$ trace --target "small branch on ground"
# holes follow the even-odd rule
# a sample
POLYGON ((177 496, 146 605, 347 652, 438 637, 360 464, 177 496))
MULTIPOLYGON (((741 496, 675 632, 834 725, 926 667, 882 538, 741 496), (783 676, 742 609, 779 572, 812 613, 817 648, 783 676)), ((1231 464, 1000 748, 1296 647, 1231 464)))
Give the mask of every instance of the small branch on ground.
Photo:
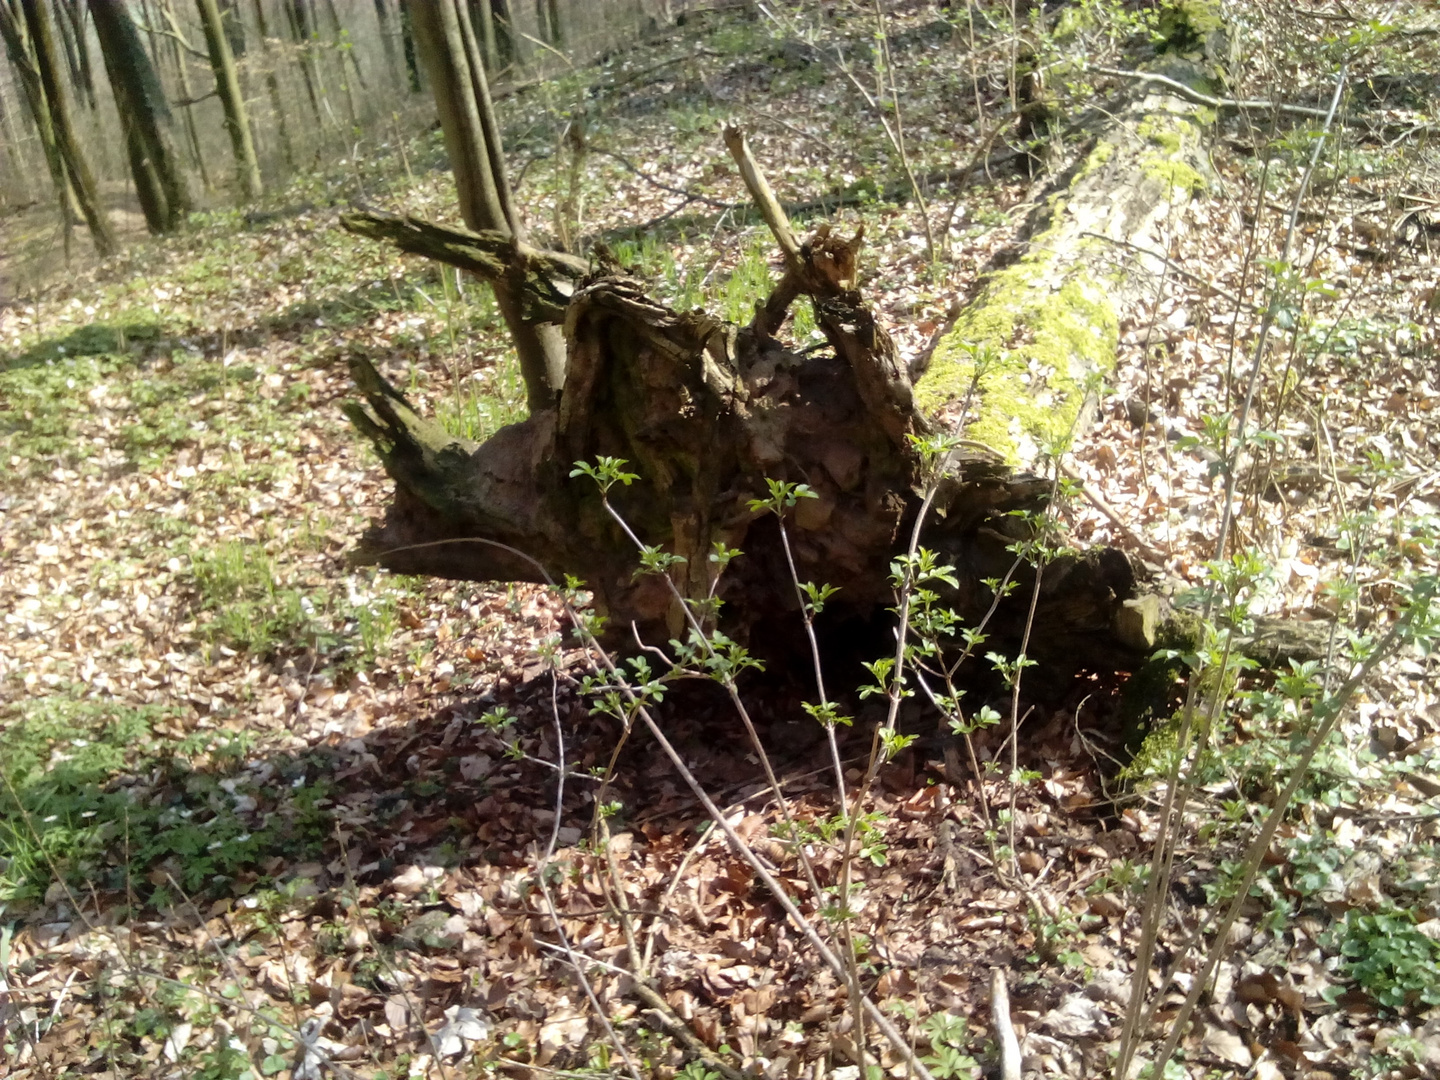
POLYGON ((1004 970, 997 967, 991 972, 991 1015, 1001 1053, 1001 1080, 1021 1080, 1021 1057, 1018 1041, 1011 1021, 1008 991, 1004 970))

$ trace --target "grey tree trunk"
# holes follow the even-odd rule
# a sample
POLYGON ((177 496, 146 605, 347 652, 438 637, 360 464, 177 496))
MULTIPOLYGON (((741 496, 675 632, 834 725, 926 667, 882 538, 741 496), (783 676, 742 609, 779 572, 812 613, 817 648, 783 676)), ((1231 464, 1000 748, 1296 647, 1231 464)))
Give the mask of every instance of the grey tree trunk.
POLYGON ((388 0, 373 0, 381 42, 392 84, 399 86, 402 81, 399 61, 397 57, 390 10, 388 0))
POLYGON ((68 63, 71 67, 72 86, 92 112, 98 107, 88 43, 85 33, 84 20, 85 7, 81 0, 56 0, 56 8, 61 13, 60 34, 68 63))
POLYGON ((557 47, 563 46, 565 36, 557 0, 537 0, 537 17, 545 31, 545 36, 549 43, 557 47))
POLYGON ((247 199, 254 199, 262 193, 263 185, 249 125, 246 107, 239 83, 235 62, 227 40, 217 0, 196 0, 209 55, 223 109, 235 159, 237 176, 242 194, 247 199))
POLYGON ((106 68, 126 135, 132 171, 151 232, 164 234, 181 228, 194 205, 192 192, 173 139, 172 118, 161 83, 126 7, 111 0, 88 0, 106 68))
POLYGON ((299 48, 299 60, 308 98, 316 124, 322 127, 327 126, 321 106, 323 92, 313 50, 314 40, 314 28, 313 15, 306 0, 282 0, 293 37, 299 48))
MULTIPOLYGON (((179 42, 180 26, 170 0, 156 0, 172 34, 165 36, 164 45, 183 99, 184 124, 193 167, 199 172, 205 192, 213 191, 213 185, 206 160, 200 144, 194 113, 195 96, 189 74, 187 59, 188 49, 183 51, 179 42)), ((158 71, 160 64, 155 46, 156 33, 151 32, 151 56, 158 71)), ((147 21, 151 18, 147 1, 142 10, 146 15, 147 21)))
POLYGON ((35 60, 33 46, 22 12, 8 0, 0 0, 0 30, 21 86, 52 182, 61 219, 67 261, 70 253, 74 223, 80 219, 80 212, 55 137, 54 128, 35 60))
MULTIPOLYGON (((43 0, 19 0, 17 9, 16 0, 5 0, 0 5, 0 18, 12 25, 5 33, 8 42, 13 35, 24 56, 24 43, 17 33, 19 23, 23 21, 29 45, 28 57, 40 92, 34 103, 47 114, 56 149, 80 212, 87 224, 97 253, 107 257, 117 249, 116 239, 100 199, 99 189, 74 127, 67 100, 56 71, 58 61, 52 23, 43 0)), ((42 122, 37 114, 37 127, 42 122)))
MULTIPOLYGON (((446 144, 456 181, 462 217, 472 229, 498 232, 523 242, 524 231, 509 194, 499 130, 492 109, 485 73, 465 14, 457 9, 458 0, 436 0, 410 6, 419 55, 433 89, 446 144)), ((515 343, 532 413, 551 408, 564 381, 565 349, 563 337, 556 325, 528 318, 518 289, 508 280, 492 281, 498 306, 515 343)))
POLYGON ((246 55, 247 43, 242 16, 238 0, 219 0, 219 4, 225 35, 233 56, 238 60, 246 55))
POLYGON ((294 151, 289 132, 286 112, 279 86, 265 13, 263 0, 254 0, 254 10, 262 51, 265 55, 265 82, 275 116, 282 154, 287 170, 291 171, 295 169, 294 151))
POLYGON ((422 69, 417 55, 411 11, 411 0, 400 0, 400 18, 403 50, 409 82, 410 91, 417 94, 423 92, 422 69))
POLYGON ((30 167, 16 123, 12 103, 0 96, 0 129, 4 136, 5 165, 9 183, 14 191, 18 191, 20 195, 20 203, 27 203, 30 199, 30 167))
POLYGON ((500 64, 493 8, 490 0, 470 0, 471 22, 479 24, 479 35, 483 48, 484 62, 488 73, 493 74, 499 70, 500 64))

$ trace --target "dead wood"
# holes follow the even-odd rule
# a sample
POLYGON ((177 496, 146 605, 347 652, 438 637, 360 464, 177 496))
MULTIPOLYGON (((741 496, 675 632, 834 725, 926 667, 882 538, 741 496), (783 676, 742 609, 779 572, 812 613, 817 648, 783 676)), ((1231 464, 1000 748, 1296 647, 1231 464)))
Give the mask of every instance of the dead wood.
MULTIPOLYGON (((844 240, 823 226, 802 244, 752 162, 739 131, 726 138, 785 255, 785 276, 745 328, 726 324, 699 311, 679 313, 647 297, 644 283, 610 265, 581 275, 576 259, 489 236, 371 212, 346 216, 345 226, 489 277, 504 274, 522 285, 525 308, 537 319, 563 320, 569 358, 559 402, 475 446, 425 419, 363 358, 352 362, 365 402, 348 405, 350 419, 374 444, 397 488, 385 518, 366 534, 357 557, 402 572, 472 580, 537 580, 536 568, 505 548, 521 550, 558 578, 572 574, 585 582, 620 639, 662 641, 682 634, 683 614, 663 580, 634 574, 638 559, 632 543, 605 513, 593 481, 569 476, 575 463, 604 455, 625 460, 640 479, 610 498, 640 539, 682 558, 669 573, 682 598, 698 602, 717 589, 720 629, 772 661, 785 662, 800 649, 799 611, 774 518, 749 509, 771 478, 808 484, 817 497, 801 501, 786 522, 800 580, 839 587, 824 616, 831 639, 856 643, 858 633, 883 627, 891 605, 890 562, 903 550, 923 501, 921 460, 914 441, 933 429, 915 402, 909 375, 890 338, 854 286, 862 234, 844 240), (794 302, 810 302, 830 348, 798 353, 776 337, 794 302), (710 555, 717 545, 744 551, 715 586, 710 555)), ((996 648, 1020 641, 1035 575, 1013 552, 1031 527, 1016 513, 1043 511, 1052 483, 1007 466, 999 455, 971 442, 952 454, 921 540, 955 568, 959 585, 947 599, 969 625, 978 623, 995 602, 991 582, 1013 575, 1019 600, 1000 603, 987 629, 996 648)), ((1136 632, 1124 603, 1137 597, 1135 573, 1122 551, 1100 547, 1046 565, 1029 653, 1062 682, 1077 668, 1129 669, 1154 645, 1136 632)))

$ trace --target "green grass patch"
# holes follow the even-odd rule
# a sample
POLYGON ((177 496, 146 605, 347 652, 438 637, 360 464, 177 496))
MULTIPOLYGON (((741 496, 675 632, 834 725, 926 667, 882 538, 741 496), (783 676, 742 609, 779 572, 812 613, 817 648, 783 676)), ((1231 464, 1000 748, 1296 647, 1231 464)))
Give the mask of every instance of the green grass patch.
POLYGON ((179 713, 174 708, 83 697, 77 688, 25 702, 0 717, 0 902, 39 900, 53 880, 67 881, 72 889, 136 890, 151 893, 144 873, 158 862, 174 856, 176 877, 186 889, 201 889, 214 874, 232 872, 253 857, 258 847, 243 821, 212 806, 217 777, 193 771, 196 759, 236 762, 249 744, 243 737, 204 732, 177 739, 166 728, 179 713))

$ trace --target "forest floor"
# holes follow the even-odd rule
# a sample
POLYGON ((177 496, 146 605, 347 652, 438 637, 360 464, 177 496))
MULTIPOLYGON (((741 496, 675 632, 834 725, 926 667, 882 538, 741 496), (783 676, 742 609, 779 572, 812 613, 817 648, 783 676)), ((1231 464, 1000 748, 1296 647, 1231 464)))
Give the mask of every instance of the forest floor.
MULTIPOLYGON (((345 361, 362 354, 451 431, 480 438, 523 415, 523 392, 492 302, 476 284, 340 231, 337 214, 355 201, 453 222, 454 191, 434 132, 400 145, 383 140, 247 210, 199 214, 185 236, 148 243, 0 309, 0 1076, 317 1077, 319 1052, 362 1077, 614 1074, 710 1077, 716 1061, 766 1077, 859 1075, 845 990, 813 955, 648 741, 587 710, 576 685, 585 664, 546 590, 407 579, 349 565, 345 553, 388 501, 388 479, 337 407, 353 396, 345 361), (633 989, 640 970, 713 1056, 704 1064, 633 989), (564 950, 584 955, 591 1000, 564 950)), ((1314 134, 1263 134, 1232 118, 1216 130, 1213 188, 1175 213, 1168 256, 1179 270, 1122 321, 1119 366, 1066 465, 1090 487, 1062 511, 1074 543, 1153 546, 1152 578, 1174 593, 1206 585, 1223 501, 1213 450, 1245 389, 1263 308, 1278 281, 1287 292, 1254 400, 1262 442, 1236 495, 1239 548, 1258 561, 1243 599, 1253 614, 1337 622, 1337 637, 1390 623, 1414 574, 1434 572, 1440 426, 1435 325, 1440 159, 1425 146, 1341 127, 1301 202, 1297 255, 1277 259, 1314 134)), ((836 197, 839 227, 867 226, 861 287, 908 360, 924 350, 1046 190, 1013 170, 929 197, 942 257, 931 263, 916 205, 884 194, 901 172, 876 118, 852 85, 784 35, 734 14, 702 17, 615 60, 501 99, 516 190, 539 242, 599 237, 664 299, 742 321, 776 276, 773 250, 718 142, 719 122, 738 119, 782 200, 836 197), (588 152, 573 169, 562 131, 583 104, 588 152)), ((1023 719, 1018 763, 954 785, 941 738, 922 738, 885 768, 869 805, 856 925, 863 981, 939 1078, 990 1074, 999 1054, 989 1007, 991 969, 1006 971, 1028 1076, 1093 1077, 1108 1068, 1131 985, 1159 811, 1162 744, 1121 773, 1117 694, 1098 681, 1023 719), (987 837, 977 800, 1014 823, 987 837)), ((1440 707, 1430 658, 1405 651, 1376 671, 1318 759, 1229 938, 1231 949, 1166 1076, 1348 1077, 1440 1075, 1440 707)), ((1162 1036, 1198 965, 1193 945, 1234 890, 1239 861, 1308 728, 1282 677, 1251 673, 1210 719, 1162 902, 1167 914, 1148 981, 1161 1002, 1147 1035, 1162 1036)), ((1005 35, 908 4, 887 25, 910 155, 921 176, 967 164, 1007 108, 1005 35)), ((681 686, 661 710, 667 729, 741 834, 765 848, 797 895, 806 896, 772 793, 724 704, 681 686)), ((817 873, 835 875, 835 787, 818 726, 779 692, 752 702, 817 873)), ((1236 90, 1328 101, 1323 64, 1280 73, 1249 60, 1236 90)), ((1438 104, 1433 82, 1396 83, 1366 114, 1402 125, 1438 104)), ((1271 63, 1335 29, 1262 16, 1246 32, 1269 33, 1271 63)), ((826 26, 870 81, 873 20, 826 26)), ((861 704, 840 745, 848 765, 864 768, 874 720, 861 704)), ((1004 726, 975 736, 981 762, 1008 761, 1004 726)), ((906 1062, 871 1041, 887 1074, 906 1076, 906 1062)), ((799 345, 821 340, 802 317, 791 331, 799 345)), ((1391 42, 1386 71, 1415 58, 1391 42)))

